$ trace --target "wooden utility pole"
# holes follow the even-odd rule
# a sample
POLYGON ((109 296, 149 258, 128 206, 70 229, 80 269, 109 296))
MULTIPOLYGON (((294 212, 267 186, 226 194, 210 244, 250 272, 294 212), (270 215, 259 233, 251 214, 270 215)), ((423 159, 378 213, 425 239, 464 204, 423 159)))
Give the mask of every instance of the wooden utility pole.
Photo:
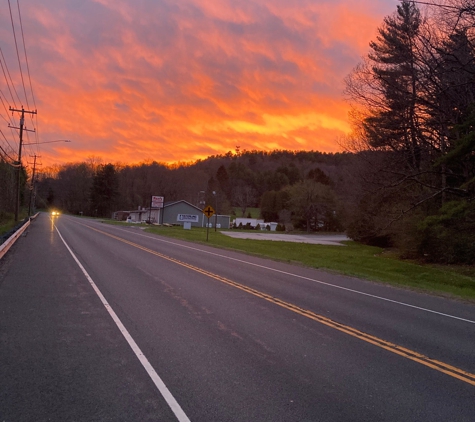
POLYGON ((33 170, 32 175, 32 179, 30 191, 30 197, 28 211, 28 217, 30 217, 31 213, 31 209, 34 195, 35 183, 35 177, 36 163, 36 159, 41 157, 36 155, 32 156, 34 157, 33 170))
MULTIPOLYGON (((23 105, 21 110, 10 107, 9 110, 13 112, 17 112, 21 113, 20 122, 20 128, 13 127, 9 125, 9 127, 21 130, 19 131, 19 145, 18 162, 17 173, 16 190, 15 213, 15 222, 17 222, 19 213, 20 201, 20 189, 21 167, 22 169, 21 163, 21 159, 23 136, 23 130, 30 131, 24 127, 24 119, 25 113, 33 114, 37 114, 37 110, 33 111, 24 110, 23 105)), ((34 130, 31 131, 34 132, 34 130)))

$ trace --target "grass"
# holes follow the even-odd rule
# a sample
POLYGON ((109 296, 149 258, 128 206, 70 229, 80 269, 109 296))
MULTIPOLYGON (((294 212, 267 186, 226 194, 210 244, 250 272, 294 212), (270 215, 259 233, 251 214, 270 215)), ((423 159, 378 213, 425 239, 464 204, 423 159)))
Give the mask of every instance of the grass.
POLYGON ((260 208, 246 208, 245 214, 244 217, 242 217, 242 212, 241 208, 237 207, 234 207, 233 209, 235 213, 236 218, 243 218, 247 218, 249 213, 251 214, 251 218, 259 219, 260 217, 260 208))
POLYGON ((242 239, 234 239, 210 228, 208 241, 206 241, 206 229, 196 228, 185 230, 181 227, 156 227, 147 227, 148 232, 175 238, 227 249, 236 250, 281 261, 301 264, 312 268, 328 270, 342 274, 438 294, 454 296, 472 301, 475 301, 475 269, 471 267, 447 267, 431 265, 423 265, 418 263, 398 259, 393 255, 380 248, 363 245, 351 241, 345 242, 347 246, 334 246, 242 239))
POLYGON ((14 214, 12 213, 0 212, 0 236, 1 236, 8 232, 12 229, 18 224, 25 219, 27 215, 27 211, 23 211, 19 213, 19 222, 15 222, 14 219, 14 214))

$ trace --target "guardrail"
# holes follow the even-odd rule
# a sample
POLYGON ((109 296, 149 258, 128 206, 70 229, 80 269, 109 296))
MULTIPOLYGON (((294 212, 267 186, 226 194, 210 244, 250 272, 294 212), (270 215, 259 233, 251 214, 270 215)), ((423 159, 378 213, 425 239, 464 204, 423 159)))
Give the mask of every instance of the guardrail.
POLYGON ((11 247, 16 241, 24 232, 29 226, 32 220, 34 219, 40 214, 38 213, 33 216, 24 224, 11 236, 1 245, 0 246, 0 259, 4 258, 3 257, 11 247))

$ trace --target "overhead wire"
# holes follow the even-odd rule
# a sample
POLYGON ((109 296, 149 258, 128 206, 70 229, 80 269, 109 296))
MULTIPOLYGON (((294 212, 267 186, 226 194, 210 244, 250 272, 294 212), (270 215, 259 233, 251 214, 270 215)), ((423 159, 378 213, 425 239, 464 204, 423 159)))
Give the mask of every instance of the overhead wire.
MULTIPOLYGON (((36 102, 35 98, 32 84, 28 58, 25 40, 22 22, 19 0, 17 0, 17 6, 19 19, 20 27, 22 38, 24 54, 28 77, 33 104, 36 111, 37 109, 36 102)), ((33 122, 33 117, 30 113, 30 119, 32 123, 33 127, 35 127, 34 120, 33 122)), ((39 142, 38 135, 38 134, 35 130, 35 138, 37 143, 39 142)), ((35 119, 37 123, 37 114, 35 114, 35 119)))
MULTIPOLYGON (((0 154, 2 158, 3 159, 4 159, 6 163, 13 167, 19 168, 18 167, 21 165, 17 164, 12 164, 16 162, 3 148, 0 144, 0 154), (11 163, 6 160, 5 157, 7 157, 11 162, 11 163)), ((0 132, 6 141, 7 139, 5 135, 1 129, 0 128, 0 132)))
MULTIPOLYGON (((13 139, 15 136, 14 127, 14 123, 12 119, 9 111, 6 107, 6 106, 5 102, 3 98, 6 100, 5 96, 1 90, 0 91, 0 100, 2 104, 6 114, 8 116, 8 120, 2 113, 1 116, 9 126, 13 139)), ((4 136, 5 140, 11 150, 14 151, 14 150, 10 143, 6 137, 4 134, 4 136)))
POLYGON ((20 27, 22 38, 25 60, 27 71, 29 81, 30 89, 34 107, 35 107, 35 111, 37 109, 36 104, 31 78, 29 67, 29 63, 27 53, 24 34, 22 22, 20 9, 19 0, 17 0, 18 12, 19 17, 20 27))
MULTIPOLYGON (((8 0, 8 4, 15 47, 18 63, 22 86, 28 111, 30 108, 29 96, 27 92, 22 64, 16 34, 14 19, 10 0, 8 0)), ((36 111, 36 102, 31 77, 24 33, 21 15, 19 0, 17 0, 18 17, 23 45, 24 60, 25 60, 28 77, 30 93, 36 111)), ((3 60, 1 64, 2 69, 15 109, 17 107, 13 91, 21 105, 22 101, 16 89, 3 53, 0 48, 1 55, 3 60)), ((37 116, 35 112, 36 125, 32 113, 28 113, 35 136, 35 142, 30 142, 29 131, 26 126, 24 126, 27 142, 25 143, 35 145, 38 153, 39 151, 39 142, 38 133, 35 127, 38 123, 37 116)), ((30 152, 33 147, 25 145, 25 149, 30 152)), ((2 131, 3 136, 11 149, 13 149, 2 131)), ((13 130, 11 135, 14 135, 13 130)), ((7 98, 3 95, 5 99, 7 98)))
POLYGON ((2 118, 8 123, 12 125, 13 125, 13 121, 10 115, 10 113, 6 106, 3 97, 6 101, 6 98, 4 94, 0 88, 0 100, 7 115, 8 117, 9 115, 8 121, 2 114, 2 118))
MULTIPOLYGON (((412 3, 425 5, 437 7, 458 12, 458 16, 460 20, 465 13, 475 14, 475 4, 473 5, 468 5, 464 7, 438 3, 415 0, 411 0, 412 3)), ((404 0, 399 0, 402 1, 404 0)))
POLYGON ((413 3, 426 5, 433 6, 450 9, 459 10, 459 8, 455 6, 440 4, 436 3, 413 0, 411 2, 413 3))
MULTIPOLYGON (((12 79, 11 74, 4 56, 3 51, 0 46, 0 54, 2 59, 0 62, 3 74, 14 106, 17 107, 15 99, 13 92, 15 93, 17 99, 21 104, 21 100, 16 89, 12 79)), ((14 126, 14 122, 2 99, 2 103, 4 107, 9 120, 11 133, 13 138, 15 137, 14 126)), ((2 130, 3 139, 4 138, 10 149, 10 150, 15 151, 15 150, 11 145, 2 130)), ((2 95, 6 101, 6 97, 2 91, 2 95)), ((3 148, 2 146, 2 150, 5 151, 3 148)))
POLYGON ((21 104, 21 101, 12 79, 6 62, 3 53, 3 51, 0 46, 0 55, 2 56, 2 60, 0 60, 0 62, 4 76, 12 99, 13 104, 16 108, 17 106, 15 101, 15 97, 13 96, 12 89, 13 89, 18 100, 21 104), (12 88, 10 88, 10 83, 11 85, 12 88), (6 68, 6 73, 5 71, 6 68), (7 76, 8 73, 8 78, 7 76))
POLYGON ((28 98, 24 81, 23 72, 21 64, 21 61, 19 53, 18 46, 13 18, 10 0, 8 0, 12 29, 17 56, 20 73, 23 89, 25 96, 25 98, 28 109, 30 109, 28 98))

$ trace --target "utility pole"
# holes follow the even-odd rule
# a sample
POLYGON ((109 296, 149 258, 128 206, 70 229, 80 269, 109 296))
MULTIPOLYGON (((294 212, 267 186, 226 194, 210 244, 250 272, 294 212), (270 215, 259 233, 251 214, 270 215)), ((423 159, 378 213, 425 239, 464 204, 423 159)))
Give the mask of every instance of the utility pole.
POLYGON ((18 218, 20 203, 20 191, 21 165, 21 159, 23 136, 23 130, 28 131, 35 132, 35 130, 29 130, 24 127, 24 119, 25 113, 33 114, 37 114, 37 110, 33 111, 24 110, 23 105, 21 110, 10 107, 8 108, 12 113, 17 112, 21 113, 20 122, 20 128, 9 126, 9 127, 20 130, 19 135, 19 151, 18 156, 17 179, 16 193, 15 210, 15 222, 17 222, 18 218))
POLYGON ((30 196, 28 212, 28 217, 30 217, 31 213, 31 209, 34 195, 35 183, 35 177, 36 163, 36 159, 41 157, 36 155, 32 156, 34 157, 33 169, 32 176, 32 181, 30 191, 31 191, 30 196))

